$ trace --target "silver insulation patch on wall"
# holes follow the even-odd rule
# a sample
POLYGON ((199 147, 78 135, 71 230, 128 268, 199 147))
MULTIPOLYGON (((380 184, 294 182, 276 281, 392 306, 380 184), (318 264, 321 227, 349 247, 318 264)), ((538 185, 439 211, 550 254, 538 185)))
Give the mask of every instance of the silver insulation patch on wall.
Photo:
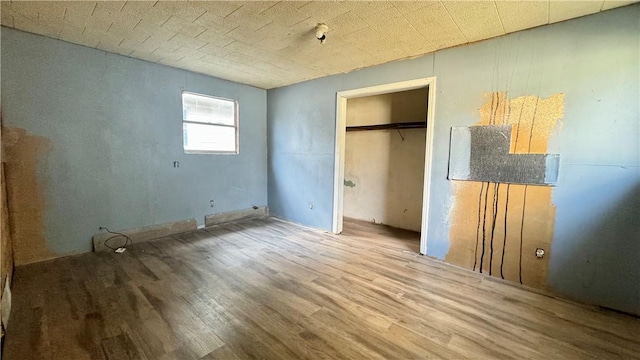
POLYGON ((488 126, 452 127, 451 134, 449 172, 448 179, 453 180, 458 180, 535 185, 556 185, 559 169, 559 154, 516 154, 510 153, 512 125, 486 125, 488 126))

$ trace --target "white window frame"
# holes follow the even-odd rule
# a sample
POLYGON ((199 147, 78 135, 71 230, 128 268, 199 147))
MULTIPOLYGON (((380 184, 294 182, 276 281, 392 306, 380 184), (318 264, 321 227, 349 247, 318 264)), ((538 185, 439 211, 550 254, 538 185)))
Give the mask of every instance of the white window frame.
POLYGON ((208 154, 231 155, 235 155, 239 154, 239 103, 237 100, 203 94, 185 90, 181 92, 181 96, 180 100, 183 114, 182 120, 183 128, 184 128, 184 123, 196 124, 201 125, 219 127, 233 127, 235 131, 235 150, 231 151, 201 150, 189 150, 185 149, 184 137, 184 129, 182 133, 183 147, 184 154, 208 154), (188 94, 203 97, 233 102, 234 106, 234 126, 219 124, 207 123, 185 120, 184 117, 184 112, 183 95, 188 94))

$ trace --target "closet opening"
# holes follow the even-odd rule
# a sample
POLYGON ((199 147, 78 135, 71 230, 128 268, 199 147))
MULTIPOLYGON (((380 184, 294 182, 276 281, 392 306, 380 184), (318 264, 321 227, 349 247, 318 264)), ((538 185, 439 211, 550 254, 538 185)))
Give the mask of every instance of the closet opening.
POLYGON ((431 159, 435 78, 428 78, 337 93, 336 158, 336 189, 334 199, 334 232, 366 237, 369 241, 385 247, 426 254, 426 241, 428 218, 428 199, 431 159))

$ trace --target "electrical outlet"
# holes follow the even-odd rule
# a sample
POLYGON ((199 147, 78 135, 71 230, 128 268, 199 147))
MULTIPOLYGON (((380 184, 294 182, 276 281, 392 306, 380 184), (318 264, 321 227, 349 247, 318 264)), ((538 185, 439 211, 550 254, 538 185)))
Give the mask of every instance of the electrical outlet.
POLYGON ((213 208, 214 206, 214 200, 210 200, 210 207, 213 208))
POLYGON ((174 160, 173 165, 174 168, 178 168, 180 166, 179 161, 175 161, 174 160))
POLYGON ((313 203, 311 202, 309 202, 309 209, 313 209, 313 203))

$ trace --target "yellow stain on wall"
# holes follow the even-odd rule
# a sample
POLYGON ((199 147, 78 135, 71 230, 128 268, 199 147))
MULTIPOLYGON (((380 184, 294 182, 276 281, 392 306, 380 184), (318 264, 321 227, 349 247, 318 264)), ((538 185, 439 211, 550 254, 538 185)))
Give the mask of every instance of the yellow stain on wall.
MULTIPOLYGON (((454 203, 450 213, 449 250, 445 261, 470 269, 538 288, 545 288, 555 218, 555 207, 552 203, 552 187, 544 186, 489 183, 465 181, 451 181, 454 203), (547 254, 541 259, 535 257, 536 248, 543 248, 547 254)), ((556 94, 543 99, 533 95, 509 99, 504 91, 485 95, 488 101, 479 109, 481 120, 475 125, 493 125, 512 124, 511 153, 547 153, 549 137, 556 129, 564 114, 564 94, 556 94)))
POLYGON ((45 158, 50 148, 50 143, 48 139, 27 133, 24 129, 3 127, 2 132, 3 151, 5 164, 5 175, 9 217, 10 221, 10 236, 13 243, 13 252, 15 265, 21 265, 51 259, 59 256, 49 248, 44 234, 46 203, 43 180, 39 178, 37 170, 40 162, 45 158))

